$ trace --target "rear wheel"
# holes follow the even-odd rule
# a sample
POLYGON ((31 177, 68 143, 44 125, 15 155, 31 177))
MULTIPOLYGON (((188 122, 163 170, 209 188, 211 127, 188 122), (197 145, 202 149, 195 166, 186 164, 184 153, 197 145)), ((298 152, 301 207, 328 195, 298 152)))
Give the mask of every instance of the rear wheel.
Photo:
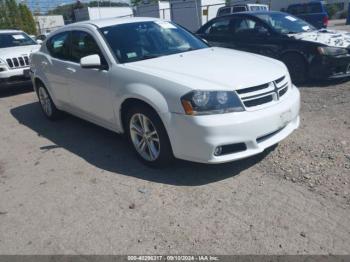
POLYGON ((55 120, 61 115, 61 111, 58 110, 52 100, 47 90, 44 86, 43 84, 39 84, 37 88, 37 93, 40 104, 43 112, 46 117, 51 120, 55 120))
POLYGON ((307 65, 304 59, 301 55, 297 54, 289 53, 291 54, 287 54, 282 57, 282 60, 286 65, 290 73, 292 81, 297 84, 305 83, 307 74, 307 65))
POLYGON ((162 167, 168 165, 173 159, 172 151, 169 139, 167 133, 161 120, 155 111, 146 106, 140 105, 141 106, 136 106, 130 109, 127 114, 127 131, 129 140, 136 154, 141 161, 147 165, 154 167, 162 167))

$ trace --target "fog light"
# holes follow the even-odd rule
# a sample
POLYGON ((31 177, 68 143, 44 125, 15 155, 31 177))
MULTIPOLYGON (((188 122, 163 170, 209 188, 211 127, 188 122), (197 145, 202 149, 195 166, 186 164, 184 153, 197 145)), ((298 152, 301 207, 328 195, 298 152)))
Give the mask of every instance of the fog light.
POLYGON ((220 146, 216 148, 214 152, 214 155, 217 156, 221 155, 222 151, 222 147, 220 146))

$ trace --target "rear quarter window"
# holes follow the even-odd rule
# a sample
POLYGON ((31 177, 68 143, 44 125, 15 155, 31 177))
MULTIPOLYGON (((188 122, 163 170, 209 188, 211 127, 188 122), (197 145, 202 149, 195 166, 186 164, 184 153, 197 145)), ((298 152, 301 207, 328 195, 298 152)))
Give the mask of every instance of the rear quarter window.
POLYGON ((221 8, 218 13, 218 16, 221 16, 226 15, 231 13, 231 8, 229 7, 225 7, 227 8, 221 8))
POLYGON ((237 12, 241 12, 248 11, 247 7, 245 6, 235 6, 237 7, 233 7, 232 10, 233 13, 237 12))

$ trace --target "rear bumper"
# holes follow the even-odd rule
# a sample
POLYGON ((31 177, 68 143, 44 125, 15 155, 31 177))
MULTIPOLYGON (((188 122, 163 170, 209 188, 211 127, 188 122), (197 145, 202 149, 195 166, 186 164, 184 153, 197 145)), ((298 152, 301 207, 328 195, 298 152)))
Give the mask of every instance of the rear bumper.
POLYGON ((350 55, 345 55, 343 56, 319 56, 315 57, 310 66, 309 74, 311 78, 316 79, 334 79, 345 78, 350 77, 350 55))
POLYGON ((245 158, 261 153, 266 149, 279 142, 291 134, 299 125, 300 94, 297 88, 293 88, 287 98, 282 102, 271 107, 260 110, 249 112, 249 111, 219 115, 199 116, 189 116, 178 114, 171 114, 170 120, 167 124, 167 129, 175 157, 196 162, 216 164, 228 162, 245 158), (218 147, 228 148, 228 152, 216 156, 215 151, 218 147))

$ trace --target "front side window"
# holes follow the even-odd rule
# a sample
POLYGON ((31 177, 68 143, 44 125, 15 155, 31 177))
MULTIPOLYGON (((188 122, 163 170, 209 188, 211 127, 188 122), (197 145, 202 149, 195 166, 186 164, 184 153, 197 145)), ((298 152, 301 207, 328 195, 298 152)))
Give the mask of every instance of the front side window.
POLYGON ((148 22, 142 22, 122 24, 106 27, 100 29, 115 56, 119 62, 124 63, 133 62, 163 56, 195 50, 209 47, 208 45, 186 30, 172 23, 163 21, 150 21, 148 22))
POLYGON ((49 52, 52 57, 65 60, 69 59, 69 32, 65 32, 52 36, 47 42, 47 48, 49 52))
POLYGON ((98 45, 95 40, 89 33, 82 31, 73 31, 71 35, 71 49, 70 60, 74 62, 80 63, 80 59, 83 57, 96 54, 100 56, 102 64, 106 64, 104 57, 98 45))
POLYGON ((20 33, 0 33, 0 48, 16 47, 19 46, 35 45, 37 44, 34 40, 24 33, 18 32, 20 33))

